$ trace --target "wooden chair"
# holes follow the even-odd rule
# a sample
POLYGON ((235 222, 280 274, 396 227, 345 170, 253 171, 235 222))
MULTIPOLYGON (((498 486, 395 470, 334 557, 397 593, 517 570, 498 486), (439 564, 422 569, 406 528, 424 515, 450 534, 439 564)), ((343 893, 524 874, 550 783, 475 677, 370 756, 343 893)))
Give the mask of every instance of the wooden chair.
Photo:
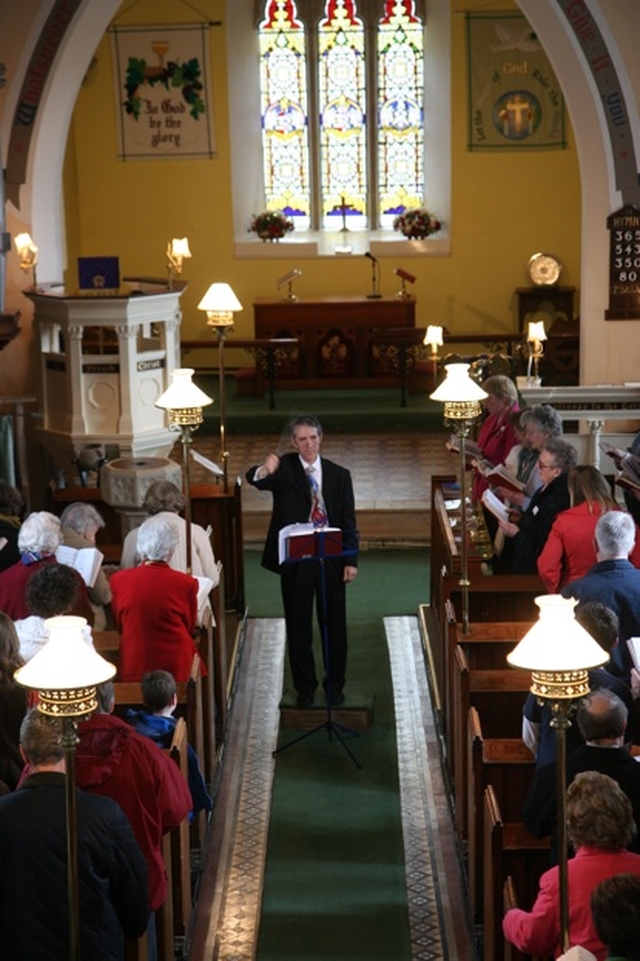
POLYGON ((520 738, 484 738, 480 716, 476 708, 471 707, 468 716, 468 768, 467 793, 468 857, 469 892, 471 909, 476 922, 481 921, 483 908, 483 801, 485 788, 491 784, 504 817, 510 822, 519 822, 524 803, 531 789, 535 770, 535 759, 520 738))
POLYGON ((468 763, 467 756, 467 726, 470 706, 475 706, 483 717, 485 726, 485 736, 520 738, 522 722, 522 707, 531 683, 530 672, 508 668, 470 671, 464 650, 459 645, 455 648, 453 657, 455 676, 453 690, 453 710, 456 721, 453 732, 454 744, 454 792, 456 829, 461 839, 468 837, 467 810, 468 787, 467 782, 468 763))
POLYGON ((507 876, 511 875, 513 882, 527 905, 532 905, 537 894, 540 875, 549 867, 549 839, 541 840, 533 838, 521 823, 504 823, 498 802, 492 786, 487 785, 484 795, 484 843, 483 847, 484 871, 484 961, 504 961, 504 939, 502 929, 504 886, 507 876))

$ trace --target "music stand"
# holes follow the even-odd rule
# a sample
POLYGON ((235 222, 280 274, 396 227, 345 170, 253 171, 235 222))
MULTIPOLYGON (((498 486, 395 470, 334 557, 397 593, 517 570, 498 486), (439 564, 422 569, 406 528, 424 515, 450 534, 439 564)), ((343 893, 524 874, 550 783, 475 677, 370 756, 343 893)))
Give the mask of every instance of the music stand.
MULTIPOLYGON (((325 566, 325 560, 357 555, 357 546, 349 549, 344 549, 341 542, 339 551, 333 550, 333 544, 327 551, 327 539, 343 533, 334 528, 328 530, 320 528, 306 532, 304 536, 309 539, 299 556, 289 557, 283 563, 296 563, 317 562, 320 568, 321 636, 325 672, 327 679, 325 686, 325 695, 326 717, 324 721, 273 751, 273 757, 305 739, 323 730, 327 730, 329 742, 336 737, 358 769, 363 768, 341 735, 345 734, 359 737, 359 732, 334 721, 332 717, 330 674, 330 655, 327 616, 327 596, 325 566)), ((357 543, 357 531, 349 531, 349 535, 357 543)))

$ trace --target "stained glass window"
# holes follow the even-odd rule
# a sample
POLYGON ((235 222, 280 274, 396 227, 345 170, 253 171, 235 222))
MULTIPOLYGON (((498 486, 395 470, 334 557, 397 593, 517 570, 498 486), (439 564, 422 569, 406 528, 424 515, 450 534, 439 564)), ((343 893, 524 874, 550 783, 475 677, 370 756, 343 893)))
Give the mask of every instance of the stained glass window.
POLYGON ((310 214, 310 191, 306 72, 307 64, 304 25, 298 20, 295 3, 291 0, 269 0, 265 6, 265 17, 259 27, 262 134, 266 209, 279 209, 290 215, 308 219, 310 214))
POLYGON ((414 0, 386 0, 384 15, 379 24, 378 33, 378 177, 381 219, 401 213, 407 207, 419 206, 423 203, 424 183, 424 123, 423 108, 424 70, 424 37, 422 23, 414 13, 414 0))
MULTIPOLYGON (((424 24, 415 11, 415 0, 371 0, 358 6, 357 0, 322 0, 322 16, 307 20, 301 15, 294 0, 267 0, 259 30, 263 161, 266 208, 283 210, 296 218, 296 226, 338 229, 344 215, 352 228, 390 227, 394 216, 406 208, 424 203, 424 24)), ((307 11, 314 5, 299 3, 307 11)))

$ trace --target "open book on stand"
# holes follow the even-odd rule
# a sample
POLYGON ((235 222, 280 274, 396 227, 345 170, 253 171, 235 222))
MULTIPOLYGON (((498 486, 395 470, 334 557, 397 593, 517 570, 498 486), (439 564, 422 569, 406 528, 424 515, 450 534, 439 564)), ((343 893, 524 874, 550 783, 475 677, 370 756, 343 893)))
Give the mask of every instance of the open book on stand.
POLYGON ((97 548, 93 547, 80 548, 78 549, 64 545, 60 545, 54 554, 58 562, 76 569, 80 574, 88 587, 93 587, 105 556, 97 548))
POLYGON ((505 504, 490 490, 486 489, 482 494, 481 499, 483 504, 498 520, 507 521, 509 520, 509 511, 505 504))
POLYGON ((280 528, 278 547, 280 564, 290 561, 339 555, 342 553, 342 532, 340 528, 332 527, 316 528, 310 523, 296 523, 280 528))

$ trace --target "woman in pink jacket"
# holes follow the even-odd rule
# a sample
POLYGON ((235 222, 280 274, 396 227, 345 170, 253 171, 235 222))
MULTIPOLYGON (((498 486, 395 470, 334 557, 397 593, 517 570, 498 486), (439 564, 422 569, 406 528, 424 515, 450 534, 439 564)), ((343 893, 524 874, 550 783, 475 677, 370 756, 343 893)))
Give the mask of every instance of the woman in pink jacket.
MULTIPOLYGON (((567 791, 567 823, 568 837, 576 852, 568 863, 569 917, 569 946, 580 945, 593 953, 598 961, 605 961, 607 954, 605 946, 597 935, 590 907, 591 892, 600 881, 621 873, 640 875, 640 855, 625 850, 636 833, 631 803, 618 784, 609 777, 596 771, 589 771, 577 775, 567 791)), ((541 876, 538 896, 531 912, 516 908, 509 909, 503 919, 504 936, 521 952, 541 957, 553 954, 557 957, 562 953, 559 893, 559 871, 557 865, 541 876)))
POLYGON ((601 515, 609 510, 618 509, 605 479, 598 469, 590 465, 581 465, 570 470, 568 476, 568 487, 571 506, 556 517, 544 547, 537 561, 538 571, 549 593, 558 593, 564 585, 586 574, 597 561, 594 532, 596 524, 601 515))

